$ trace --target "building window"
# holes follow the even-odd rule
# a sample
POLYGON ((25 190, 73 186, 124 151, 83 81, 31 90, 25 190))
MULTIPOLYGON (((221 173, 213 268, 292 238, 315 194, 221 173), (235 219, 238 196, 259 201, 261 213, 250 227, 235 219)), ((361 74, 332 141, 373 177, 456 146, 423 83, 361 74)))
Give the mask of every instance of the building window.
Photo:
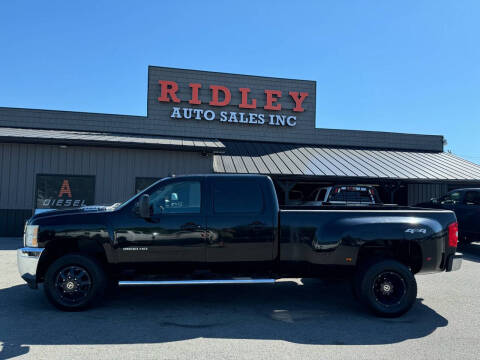
POLYGON ((37 209, 65 209, 90 205, 94 205, 95 199, 95 176, 53 175, 39 174, 36 178, 36 199, 35 204, 37 209))

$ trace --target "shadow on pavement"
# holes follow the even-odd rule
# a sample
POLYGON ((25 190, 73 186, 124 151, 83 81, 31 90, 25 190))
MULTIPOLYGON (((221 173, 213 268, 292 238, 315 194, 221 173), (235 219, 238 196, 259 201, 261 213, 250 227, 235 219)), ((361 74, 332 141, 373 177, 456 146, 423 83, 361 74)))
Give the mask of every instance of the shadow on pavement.
POLYGON ((83 312, 67 313, 56 310, 48 303, 42 291, 32 291, 23 284, 0 290, 0 342, 4 342, 0 357, 4 359, 28 353, 30 344, 53 345, 76 344, 128 344, 169 342, 197 338, 260 339, 282 340, 302 344, 361 345, 390 344, 427 336, 440 327, 446 326, 449 322, 419 299, 412 310, 401 318, 393 319, 382 319, 371 316, 353 300, 348 283, 328 283, 307 279, 303 286, 292 283, 281 283, 274 285, 251 285, 191 286, 135 288, 122 288, 106 300, 103 306, 83 312))

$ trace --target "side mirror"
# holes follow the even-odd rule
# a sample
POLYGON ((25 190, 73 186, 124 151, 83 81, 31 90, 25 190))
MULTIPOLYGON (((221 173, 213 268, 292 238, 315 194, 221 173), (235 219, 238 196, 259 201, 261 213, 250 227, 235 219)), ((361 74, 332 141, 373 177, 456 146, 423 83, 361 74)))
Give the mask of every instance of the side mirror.
POLYGON ((143 194, 140 198, 138 204, 138 209, 140 217, 147 219, 150 218, 150 202, 149 195, 147 194, 143 194))

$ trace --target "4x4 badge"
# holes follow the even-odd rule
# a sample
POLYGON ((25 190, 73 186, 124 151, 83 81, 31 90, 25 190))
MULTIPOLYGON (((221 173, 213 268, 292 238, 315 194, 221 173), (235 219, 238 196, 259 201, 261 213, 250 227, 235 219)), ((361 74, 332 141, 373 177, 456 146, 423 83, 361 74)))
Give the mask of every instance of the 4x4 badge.
POLYGON ((421 233, 425 234, 427 233, 427 229, 425 228, 408 228, 410 229, 406 229, 405 232, 408 233, 414 234, 415 233, 421 233))

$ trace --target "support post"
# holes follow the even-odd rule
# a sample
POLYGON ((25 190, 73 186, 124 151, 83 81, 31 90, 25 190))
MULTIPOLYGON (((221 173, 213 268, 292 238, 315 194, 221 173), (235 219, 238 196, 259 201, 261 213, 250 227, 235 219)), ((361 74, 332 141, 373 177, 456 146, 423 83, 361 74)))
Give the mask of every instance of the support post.
POLYGON ((281 188, 284 192, 284 201, 285 205, 287 205, 289 201, 289 194, 291 190, 296 184, 295 182, 287 181, 283 182, 281 181, 277 181, 277 183, 281 188))

